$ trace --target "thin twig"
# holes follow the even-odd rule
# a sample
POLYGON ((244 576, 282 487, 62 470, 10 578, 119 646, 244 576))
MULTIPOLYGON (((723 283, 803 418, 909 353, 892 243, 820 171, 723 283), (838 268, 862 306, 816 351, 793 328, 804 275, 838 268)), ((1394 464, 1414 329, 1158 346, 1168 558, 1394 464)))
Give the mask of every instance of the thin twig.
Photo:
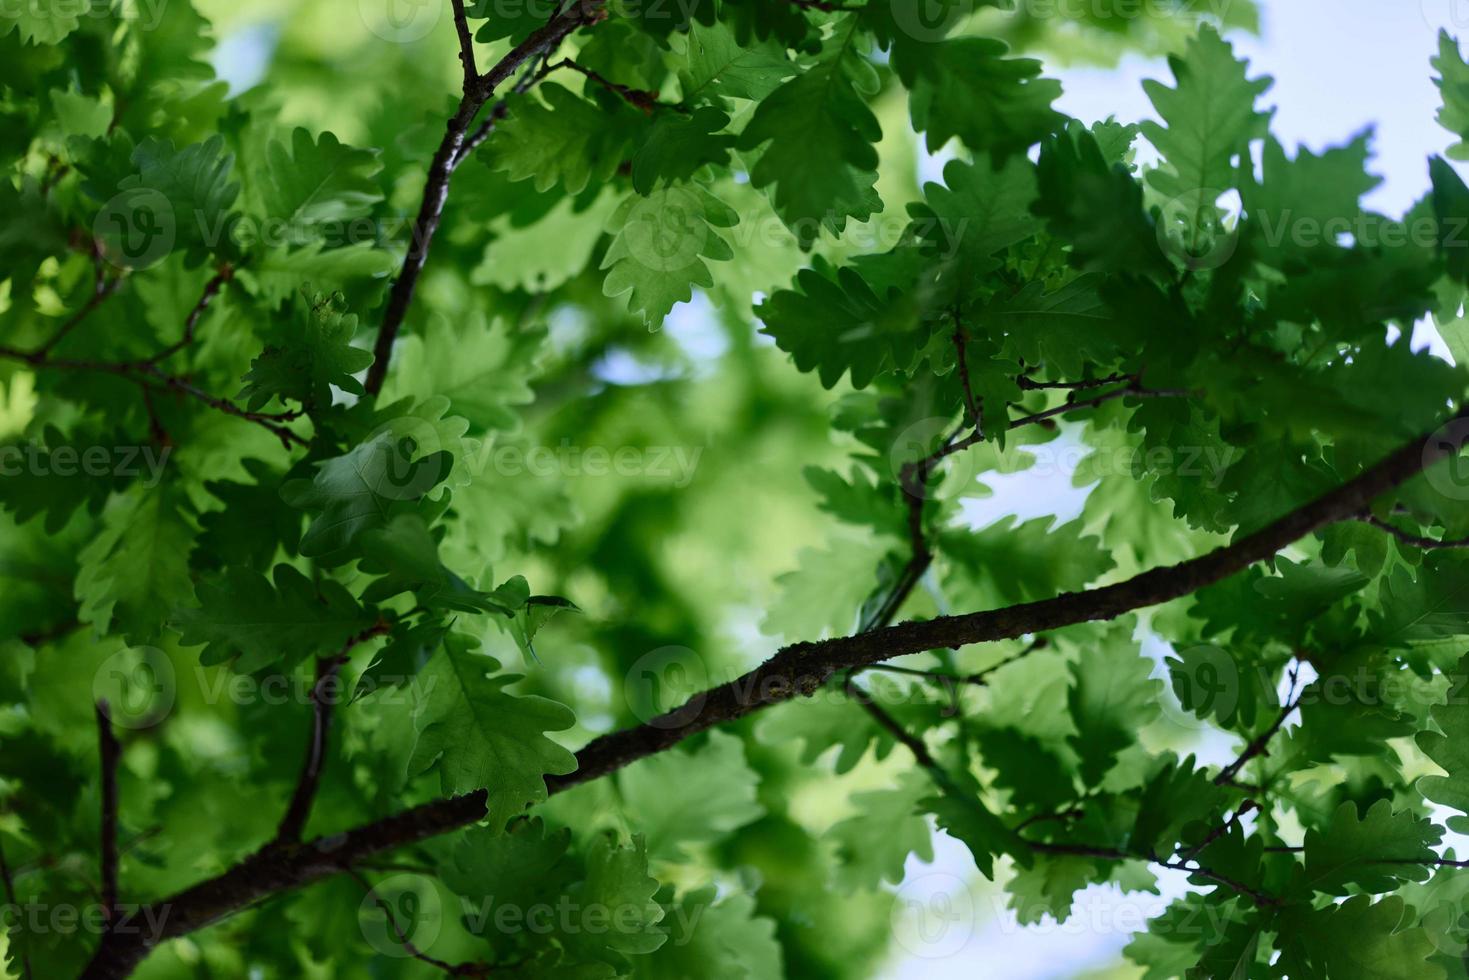
POLYGON ((1137 376, 1118 373, 1104 378, 1070 382, 1039 382, 1027 375, 1022 375, 1016 378, 1017 386, 1022 390, 1084 390, 1108 386, 1124 382, 1136 382, 1137 376))
POLYGON ((413 958, 432 966, 450 976, 463 977, 486 977, 492 970, 491 965, 480 963, 452 964, 429 955, 415 945, 397 921, 394 911, 387 901, 378 895, 373 885, 355 868, 346 868, 345 873, 355 881, 375 903, 384 914, 388 927, 404 952, 413 958))
POLYGON ((312 718, 306 753, 296 787, 273 841, 276 846, 298 842, 310 816, 323 771, 333 707, 341 694, 331 689, 337 684, 341 668, 347 663, 351 649, 361 642, 388 631, 388 623, 380 621, 348 640, 341 651, 329 658, 318 658, 316 662, 316 677, 309 696, 312 709, 312 718))
MULTIPOLYGON (((1269 742, 1280 729, 1291 713, 1295 711, 1307 690, 1303 687, 1299 692, 1287 697, 1287 702, 1271 726, 1250 742, 1239 756, 1216 776, 1214 781, 1217 786, 1232 783, 1234 778, 1249 761, 1265 752, 1269 742)), ((1301 664, 1297 661, 1293 664, 1290 674, 1289 691, 1294 692, 1301 664)))
POLYGON ((1197 844, 1180 855, 1183 860, 1191 860, 1199 853, 1224 835, 1248 813, 1260 808, 1254 800, 1246 799, 1234 812, 1229 819, 1219 824, 1197 844))
POLYGON ((978 403, 973 391, 968 367, 966 349, 968 341, 968 336, 959 313, 956 309, 954 315, 954 331, 952 339, 955 347, 957 369, 961 383, 965 407, 976 435, 983 439, 983 421, 978 403))
POLYGON ((95 715, 98 729, 101 782, 100 859, 101 904, 104 921, 110 923, 116 914, 118 902, 118 808, 117 769, 121 754, 121 747, 112 729, 107 701, 103 699, 95 704, 95 715))
POLYGON ((195 337, 195 330, 198 322, 207 308, 222 288, 233 276, 233 268, 227 263, 223 263, 215 274, 206 283, 199 298, 187 316, 181 338, 173 344, 164 348, 146 360, 147 364, 158 364, 192 344, 195 337))
POLYGON ((1009 424, 1009 428, 1013 429, 1043 421, 1078 410, 1094 408, 1112 400, 1130 397, 1142 399, 1149 398, 1182 398, 1194 396, 1195 392, 1181 389, 1147 389, 1131 385, 1091 398, 1077 401, 1069 400, 1061 405, 1013 420, 1009 424))
POLYGON ((121 276, 108 278, 105 273, 105 268, 99 255, 95 259, 97 266, 95 271, 94 288, 86 304, 62 325, 37 351, 43 356, 59 344, 106 299, 115 292, 121 281, 121 276))
POLYGON ((1166 868, 1183 871, 1212 880, 1250 898, 1259 906, 1275 906, 1281 904, 1281 900, 1249 886, 1231 877, 1195 863, 1191 868, 1184 860, 1163 859, 1156 856, 1134 853, 1119 849, 1083 844, 1041 842, 1023 839, 1023 843, 1032 849, 1040 852, 1098 858, 1104 860, 1141 860, 1166 868))
POLYGON ((1047 647, 1049 641, 1044 637, 1038 637, 1023 649, 993 665, 975 673, 961 675, 942 671, 920 669, 885 663, 874 664, 865 669, 908 675, 941 682, 979 686, 987 686, 991 675, 1000 669, 1024 658, 1036 651, 1047 647))
POLYGON ((595 71, 584 66, 569 58, 565 58, 548 67, 551 69, 568 68, 581 74, 589 80, 622 99, 645 113, 650 114, 660 108, 669 109, 687 114, 691 110, 681 105, 660 103, 657 98, 657 92, 637 89, 611 81, 595 71))
POLYGON ((497 87, 528 61, 555 48, 576 29, 606 15, 599 0, 580 0, 566 10, 556 14, 489 69, 466 84, 457 109, 447 122, 446 132, 430 163, 420 206, 412 226, 403 266, 391 289, 374 346, 374 357, 363 386, 369 395, 376 396, 382 388, 391 359, 394 343, 405 319, 446 205, 451 177, 465 157, 464 151, 472 124, 497 87))
POLYGON ((1469 549, 1469 538, 1441 540, 1413 534, 1402 529, 1383 519, 1377 517, 1368 511, 1354 518, 1354 520, 1371 525, 1387 532, 1405 544, 1425 550, 1448 549, 1469 549))
POLYGON ((473 49, 473 39, 468 25, 467 16, 463 0, 452 0, 453 17, 459 44, 459 56, 462 65, 464 80, 464 89, 468 91, 474 89, 478 83, 479 76, 473 49))

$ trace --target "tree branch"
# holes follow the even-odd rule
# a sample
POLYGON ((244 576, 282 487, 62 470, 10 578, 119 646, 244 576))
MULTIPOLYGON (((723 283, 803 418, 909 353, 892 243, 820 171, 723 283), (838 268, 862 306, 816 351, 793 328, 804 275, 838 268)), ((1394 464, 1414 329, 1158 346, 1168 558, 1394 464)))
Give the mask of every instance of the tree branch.
MULTIPOLYGON (((1250 742, 1239 756, 1216 776, 1214 781, 1216 785, 1231 784, 1242 768, 1252 759, 1264 753, 1269 742, 1280 729, 1291 713, 1295 711, 1304 696, 1305 687, 1300 692, 1288 697, 1286 703, 1272 725, 1250 742)), ((1293 665, 1290 675, 1290 690, 1294 692, 1300 668, 1299 660, 1293 665)))
MULTIPOLYGON (((577 771, 545 780, 552 795, 606 775, 635 761, 673 747, 690 736, 773 705, 812 694, 836 672, 922 651, 1021 637, 1084 622, 1103 620, 1183 597, 1275 555, 1280 549, 1329 524, 1356 517, 1371 501, 1450 455, 1442 441, 1425 436, 1404 446, 1345 483, 1257 531, 1197 558, 1147 571, 1112 585, 997 609, 899 624, 852 636, 790 645, 747 674, 700 694, 647 723, 595 738, 577 753, 577 771)), ((364 858, 447 832, 484 818, 486 793, 479 792, 427 802, 354 829, 287 848, 265 847, 225 872, 156 903, 170 910, 161 934, 154 936, 107 934, 83 977, 124 978, 156 942, 193 932, 272 895, 337 874, 364 858)), ((1462 410, 1452 421, 1469 420, 1462 410)))
POLYGON ((121 747, 112 729, 106 699, 96 702, 95 715, 98 729, 101 791, 99 834, 101 901, 104 922, 111 923, 115 916, 118 903, 118 808, 117 769, 121 753, 121 747))
POLYGON ((1425 550, 1446 549, 1462 549, 1469 548, 1469 538, 1442 540, 1410 533, 1367 511, 1355 518, 1357 521, 1371 525, 1387 532, 1403 543, 1425 550))
POLYGON ((310 815, 323 771, 333 707, 341 694, 333 690, 352 647, 388 631, 388 623, 380 622, 349 640, 340 652, 329 658, 318 658, 316 665, 316 678, 309 696, 312 709, 312 720, 308 738, 307 750, 297 784, 273 842, 274 847, 299 842, 310 815))
MULTIPOLYGON (((494 91, 526 62, 544 52, 554 50, 572 31, 603 16, 602 0, 578 0, 516 46, 484 74, 470 75, 471 63, 466 59, 465 84, 458 107, 447 123, 446 132, 430 163, 420 208, 412 226, 404 264, 391 290, 374 346, 374 360, 369 369, 364 386, 368 394, 376 396, 383 386, 395 341, 410 306, 434 236, 441 221, 452 174, 465 157, 464 150, 470 127, 494 91)), ((456 27, 463 4, 456 0, 456 27)), ((461 33, 461 58, 465 38, 461 33)))

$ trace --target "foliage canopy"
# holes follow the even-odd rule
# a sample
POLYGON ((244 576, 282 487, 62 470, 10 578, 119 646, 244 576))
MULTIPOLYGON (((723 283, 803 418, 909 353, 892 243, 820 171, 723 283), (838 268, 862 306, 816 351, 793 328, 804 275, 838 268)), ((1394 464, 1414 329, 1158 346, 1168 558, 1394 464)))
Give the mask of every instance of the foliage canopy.
MULTIPOLYGON (((421 976, 744 978, 870 976, 887 955, 905 867, 932 858, 935 827, 963 844, 1023 924, 1067 917, 1089 884, 1154 895, 1170 869, 1190 884, 1126 949, 1147 978, 1464 978, 1469 885, 1446 835, 1469 832, 1469 482, 1463 468, 1469 189, 1446 159, 1430 160, 1423 199, 1403 216, 1371 212, 1370 131, 1316 154, 1271 135, 1270 86, 1220 33, 1255 25, 1243 2, 1220 25, 1180 1, 1131 18, 1109 3, 1041 17, 997 1, 697 0, 672 4, 432 3, 403 22, 362 4, 311 4, 281 15, 268 71, 243 92, 214 77, 214 29, 186 0, 160 6, 24 0, 0 17, 0 611, 0 877, 5 888, 0 977, 421 976), (1087 123, 1060 113, 1045 57, 1111 61, 1130 50, 1169 54, 1167 77, 1146 83, 1154 119, 1087 123), (1047 467, 1086 500, 1075 520, 970 519, 998 480, 1047 467), (1432 316, 1459 365, 1410 348, 1413 325, 1432 316), (939 181, 918 180, 918 146, 949 157, 939 181)), ((1446 34, 1434 59, 1454 159, 1469 159, 1469 66, 1446 34)))

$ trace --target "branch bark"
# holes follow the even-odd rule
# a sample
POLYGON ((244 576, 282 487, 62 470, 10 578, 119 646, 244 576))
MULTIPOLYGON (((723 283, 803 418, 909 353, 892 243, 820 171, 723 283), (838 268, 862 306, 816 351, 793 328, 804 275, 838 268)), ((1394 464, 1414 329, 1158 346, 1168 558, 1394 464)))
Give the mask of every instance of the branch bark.
MULTIPOLYGON (((1281 549, 1328 524, 1354 519, 1371 502, 1450 454, 1442 440, 1425 436, 1404 446, 1344 484, 1236 542, 1172 566, 1156 568, 1111 585, 998 609, 899 624, 851 636, 790 645, 747 674, 691 698, 688 702, 644 724, 596 738, 577 753, 577 771, 545 781, 552 795, 607 775, 635 761, 668 749, 690 736, 772 705, 812 694, 837 672, 928 650, 1014 638, 1084 622, 1102 620, 1183 597, 1275 555, 1281 549)), ((106 934, 83 978, 126 978, 155 943, 195 931, 271 896, 342 872, 367 857, 451 831, 483 818, 486 794, 482 791, 425 803, 348 831, 289 846, 268 845, 221 874, 154 904, 168 912, 160 936, 106 934)), ((1460 411, 1452 421, 1469 421, 1469 412, 1460 411)))
POLYGON ((121 754, 121 747, 112 729, 106 700, 101 700, 95 706, 95 715, 98 728, 100 778, 99 863, 102 913, 104 922, 111 923, 114 919, 118 901, 118 808, 117 769, 121 754))
MULTIPOLYGON (((430 163, 421 205, 413 224, 403 266, 391 290, 374 346, 374 359, 363 386, 370 395, 377 396, 384 382, 391 358, 393 346, 412 301, 418 281, 443 214, 453 173, 466 156, 464 151, 473 122, 495 91, 523 64, 546 51, 554 50, 572 31, 603 16, 602 0, 578 0, 557 14, 482 75, 475 72, 463 4, 455 0, 454 14, 465 72, 465 82, 458 108, 448 121, 445 134, 430 163)), ((491 121, 504 111, 498 105, 491 110, 491 121)), ((487 131, 474 137, 482 141, 487 131)))

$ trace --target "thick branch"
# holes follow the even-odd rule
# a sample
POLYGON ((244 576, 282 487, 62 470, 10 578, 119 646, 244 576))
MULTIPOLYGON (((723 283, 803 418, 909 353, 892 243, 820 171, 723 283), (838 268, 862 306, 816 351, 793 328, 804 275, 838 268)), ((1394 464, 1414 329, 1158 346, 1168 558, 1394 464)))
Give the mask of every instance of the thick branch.
MULTIPOLYGON (((1354 518, 1374 499, 1449 455, 1441 440, 1424 437, 1405 446, 1351 480, 1262 529, 1207 554, 1170 566, 1157 568, 1112 585, 998 609, 896 625, 852 636, 790 645, 747 674, 691 698, 688 702, 642 725, 601 736, 578 751, 576 772, 546 780, 549 793, 558 793, 609 774, 633 762, 672 747, 692 735, 775 704, 814 693, 837 672, 923 651, 1008 639, 1116 616, 1186 596, 1274 555, 1284 547, 1329 524, 1354 518)), ((222 874, 161 901, 170 911, 160 937, 108 934, 84 976, 96 978, 126 977, 155 941, 183 935, 228 916, 271 895, 337 874, 366 857, 441 834, 477 821, 485 815, 484 791, 429 802, 358 828, 288 848, 266 847, 222 874)))

